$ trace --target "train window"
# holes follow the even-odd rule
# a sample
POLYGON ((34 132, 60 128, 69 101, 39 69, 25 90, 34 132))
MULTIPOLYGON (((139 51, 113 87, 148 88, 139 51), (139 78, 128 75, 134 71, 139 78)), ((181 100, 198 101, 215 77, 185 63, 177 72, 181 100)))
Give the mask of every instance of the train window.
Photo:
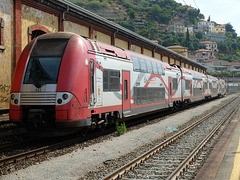
POLYGON ((116 70, 112 70, 104 69, 103 74, 103 90, 104 92, 109 91, 120 91, 120 71, 116 70))
POLYGON ((161 74, 165 74, 163 65, 161 63, 157 63, 158 72, 161 76, 161 74))
POLYGON ((151 61, 147 60, 146 61, 147 69, 148 73, 153 73, 153 70, 151 61))
POLYGON ((207 82, 204 82, 204 89, 205 89, 209 88, 207 86, 207 82))
POLYGON ((140 64, 138 58, 134 56, 132 56, 133 64, 133 70, 136 71, 140 71, 140 64))
POLYGON ((173 83, 172 87, 173 85, 172 90, 177 90, 177 86, 178 86, 177 82, 177 78, 172 78, 172 85, 173 83))
POLYGON ((120 71, 114 70, 110 70, 109 76, 110 84, 109 90, 112 91, 119 91, 120 89, 120 71))
POLYGON ((185 80, 185 88, 186 90, 190 90, 190 80, 185 80))
POLYGON ((140 62, 141 72, 147 72, 147 70, 146 63, 144 59, 139 59, 140 62))
POLYGON ((39 88, 43 85, 46 84, 50 84, 57 83, 57 79, 61 61, 61 58, 59 57, 38 57, 34 58, 30 58, 25 75, 24 82, 24 84, 33 84, 37 87, 39 88))
POLYGON ((92 59, 90 62, 90 70, 91 84, 91 94, 95 93, 94 92, 94 63, 92 59))
POLYGON ((127 82, 129 81, 125 80, 124 81, 124 99, 127 100, 128 98, 128 83, 127 82))
POLYGON ((32 57, 40 57, 38 56, 44 57, 48 56, 53 57, 62 57, 63 54, 67 43, 68 43, 68 39, 49 39, 47 40, 38 40, 35 45, 31 54, 32 57))
POLYGON ((103 91, 108 91, 109 89, 109 83, 108 74, 108 70, 105 70, 104 68, 103 75, 103 91))
POLYGON ((158 70, 157 63, 156 62, 152 62, 153 68, 153 72, 154 74, 158 74, 158 70))

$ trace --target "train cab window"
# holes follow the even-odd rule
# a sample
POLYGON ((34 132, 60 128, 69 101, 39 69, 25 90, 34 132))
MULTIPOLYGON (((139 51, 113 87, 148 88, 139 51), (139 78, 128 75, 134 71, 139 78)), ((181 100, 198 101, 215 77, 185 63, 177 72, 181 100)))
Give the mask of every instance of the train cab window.
POLYGON ((140 64, 138 58, 134 56, 132 56, 133 64, 133 70, 136 71, 140 71, 140 64))
POLYGON ((120 91, 120 71, 118 70, 114 70, 104 69, 103 74, 103 90, 104 92, 111 91, 120 91))
POLYGON ((146 63, 144 59, 139 59, 140 62, 141 72, 147 72, 147 68, 146 63))
POLYGON ((41 40, 37 41, 32 51, 27 67, 24 79, 24 84, 33 84, 38 88, 45 84, 53 84, 57 83, 57 80, 61 62, 64 51, 67 43, 68 43, 68 39, 55 39, 51 40, 41 40))
POLYGON ((147 60, 146 61, 147 69, 148 73, 153 73, 153 70, 151 61, 147 60))
POLYGON ((158 74, 158 70, 157 63, 156 62, 152 62, 153 68, 153 72, 154 74, 158 74))

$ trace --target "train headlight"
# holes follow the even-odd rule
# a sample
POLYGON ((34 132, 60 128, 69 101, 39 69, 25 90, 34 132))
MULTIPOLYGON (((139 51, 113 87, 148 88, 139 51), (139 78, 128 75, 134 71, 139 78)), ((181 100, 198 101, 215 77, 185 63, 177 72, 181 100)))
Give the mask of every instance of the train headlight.
POLYGON ((19 101, 17 100, 19 99, 14 99, 14 104, 16 104, 17 105, 19 101))
POLYGON ((10 103, 13 105, 20 105, 20 93, 11 93, 10 99, 10 103))
POLYGON ((67 100, 68 98, 68 94, 63 94, 62 96, 63 100, 67 100))
POLYGON ((66 104, 71 101, 71 100, 73 96, 73 94, 66 92, 57 92, 56 97, 56 105, 62 105, 66 104))
POLYGON ((15 94, 11 94, 11 100, 14 100, 15 98, 15 94))
POLYGON ((58 99, 57 102, 58 104, 62 104, 62 99, 58 99))

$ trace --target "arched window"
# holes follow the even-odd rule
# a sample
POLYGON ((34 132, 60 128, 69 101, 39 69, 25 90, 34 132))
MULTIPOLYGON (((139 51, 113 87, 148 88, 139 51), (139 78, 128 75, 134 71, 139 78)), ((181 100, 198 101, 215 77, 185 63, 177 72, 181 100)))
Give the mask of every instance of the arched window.
POLYGON ((32 30, 31 40, 32 40, 37 37, 41 35, 47 33, 41 30, 34 30, 33 32, 32 30))
POLYGON ((28 40, 29 42, 35 38, 41 35, 47 33, 48 33, 52 32, 45 27, 41 25, 33 25, 29 27, 29 33, 28 40))

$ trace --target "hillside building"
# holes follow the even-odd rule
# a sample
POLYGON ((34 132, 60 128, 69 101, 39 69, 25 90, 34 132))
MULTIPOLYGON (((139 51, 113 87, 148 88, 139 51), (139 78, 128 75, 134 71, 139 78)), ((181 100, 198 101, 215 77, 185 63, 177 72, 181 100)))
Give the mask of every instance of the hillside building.
POLYGON ((225 25, 216 25, 214 29, 215 34, 216 33, 225 35, 226 32, 225 25))
POLYGON ((206 32, 214 32, 214 28, 215 26, 214 22, 210 22, 203 20, 202 20, 198 22, 198 30, 206 32))
POLYGON ((213 51, 218 52, 217 43, 210 41, 204 41, 200 43, 203 45, 205 45, 206 49, 209 50, 213 51))

